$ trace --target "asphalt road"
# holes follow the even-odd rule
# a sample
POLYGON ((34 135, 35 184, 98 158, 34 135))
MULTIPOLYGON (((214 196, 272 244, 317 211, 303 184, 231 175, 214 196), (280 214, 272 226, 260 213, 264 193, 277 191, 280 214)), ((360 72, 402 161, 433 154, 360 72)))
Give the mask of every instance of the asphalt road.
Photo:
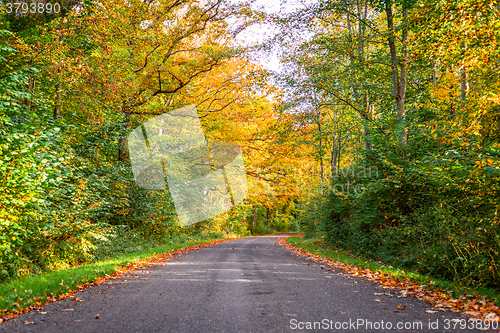
POLYGON ((454 332, 480 332, 472 329, 459 330, 460 325, 454 319, 468 319, 463 315, 451 312, 427 313, 432 308, 422 300, 409 297, 405 298, 398 292, 334 270, 321 269, 321 265, 298 256, 274 243, 276 236, 243 239, 227 242, 171 257, 164 266, 145 267, 122 277, 82 291, 74 295, 83 302, 65 299, 0 324, 0 332, 224 332, 454 332))

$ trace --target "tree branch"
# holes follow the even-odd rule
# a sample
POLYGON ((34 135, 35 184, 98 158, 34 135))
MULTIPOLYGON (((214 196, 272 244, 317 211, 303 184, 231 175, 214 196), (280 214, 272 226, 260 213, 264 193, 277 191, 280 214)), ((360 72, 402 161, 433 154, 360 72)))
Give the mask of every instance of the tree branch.
POLYGON ((140 68, 134 71, 135 72, 137 73, 138 72, 142 70, 147 66, 148 62, 148 57, 157 49, 162 45, 160 44, 159 44, 151 50, 146 56, 144 65, 140 68))

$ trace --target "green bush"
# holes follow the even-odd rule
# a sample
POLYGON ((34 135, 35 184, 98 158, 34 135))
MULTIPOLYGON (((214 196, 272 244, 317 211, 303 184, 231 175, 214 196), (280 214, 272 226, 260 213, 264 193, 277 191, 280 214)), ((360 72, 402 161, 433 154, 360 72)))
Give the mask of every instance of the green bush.
POLYGON ((451 280, 460 281, 465 284, 500 288, 500 223, 497 215, 500 198, 499 184, 500 178, 496 172, 488 172, 488 168, 474 168, 477 157, 464 154, 455 154, 453 159, 430 155, 424 160, 416 163, 392 164, 387 162, 379 164, 381 174, 374 179, 347 177, 335 179, 333 183, 353 182, 365 190, 349 194, 331 191, 326 202, 315 208, 321 216, 321 228, 330 244, 404 268, 415 269, 422 273, 451 280))

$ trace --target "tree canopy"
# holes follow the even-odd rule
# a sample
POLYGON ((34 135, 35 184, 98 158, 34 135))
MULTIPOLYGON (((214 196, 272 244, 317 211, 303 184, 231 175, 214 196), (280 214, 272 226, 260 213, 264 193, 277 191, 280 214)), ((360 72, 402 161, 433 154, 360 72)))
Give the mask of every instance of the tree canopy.
POLYGON ((61 1, 59 13, 15 12, 3 2, 0 11, 0 280, 99 259, 104 248, 118 238, 136 237, 162 242, 180 234, 220 232, 229 228, 241 234, 258 234, 291 230, 327 238, 329 243, 370 257, 464 283, 500 287, 500 225, 498 217, 500 189, 499 5, 497 1, 451 0, 373 1, 313 0, 292 11, 271 14, 255 9, 251 2, 220 0, 105 1, 61 1), (127 136, 150 119, 189 105, 195 105, 208 142, 229 142, 241 147, 249 189, 246 199, 228 212, 188 227, 180 226, 170 190, 147 190, 136 185, 129 157, 127 136), (272 23, 280 31, 261 45, 241 45, 235 37, 253 24, 272 23), (278 50, 283 70, 272 72, 253 60, 254 50, 278 50))

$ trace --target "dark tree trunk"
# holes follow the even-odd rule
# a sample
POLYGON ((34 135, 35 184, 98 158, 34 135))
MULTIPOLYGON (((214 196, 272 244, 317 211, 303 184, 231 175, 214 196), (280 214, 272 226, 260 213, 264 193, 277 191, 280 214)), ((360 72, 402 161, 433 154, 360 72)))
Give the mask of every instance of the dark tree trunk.
POLYGON ((252 235, 254 231, 254 227, 256 223, 257 219, 257 207, 254 206, 252 222, 251 229, 251 231, 252 235))
POLYGON ((337 136, 336 133, 333 137, 331 153, 331 177, 334 178, 337 174, 336 162, 337 160, 337 136))
MULTIPOLYGON (((53 115, 56 119, 60 117, 61 113, 62 104, 61 97, 61 83, 58 83, 57 87, 56 85, 56 92, 55 96, 56 100, 55 102, 54 111, 53 115)), ((57 71, 60 73, 60 70, 57 71)))
POLYGON ((266 224, 267 228, 269 228, 270 222, 271 210, 268 206, 267 208, 266 219, 266 224))
POLYGON ((125 113, 125 119, 123 123, 124 129, 123 137, 119 138, 118 147, 118 160, 121 161, 125 161, 128 157, 128 137, 126 131, 124 130, 130 128, 130 117, 129 115, 125 113))
MULTIPOLYGON (((387 18, 387 26, 390 34, 388 39, 389 49, 391 60, 392 74, 393 88, 395 100, 396 100, 397 116, 398 123, 403 123, 405 118, 405 100, 407 76, 407 67, 405 61, 399 62, 397 58, 397 55, 394 32, 393 14, 392 9, 392 1, 386 1, 386 5, 385 9, 387 18), (399 72, 398 65, 400 68, 400 74, 399 72)), ((407 58, 407 52, 405 44, 407 37, 407 29, 404 27, 402 31, 402 35, 401 39, 402 45, 402 57, 407 58)), ((407 140, 407 132, 406 128, 403 128, 400 135, 400 142, 405 144, 407 140)), ((403 7, 403 18, 406 22, 407 10, 403 7)))

